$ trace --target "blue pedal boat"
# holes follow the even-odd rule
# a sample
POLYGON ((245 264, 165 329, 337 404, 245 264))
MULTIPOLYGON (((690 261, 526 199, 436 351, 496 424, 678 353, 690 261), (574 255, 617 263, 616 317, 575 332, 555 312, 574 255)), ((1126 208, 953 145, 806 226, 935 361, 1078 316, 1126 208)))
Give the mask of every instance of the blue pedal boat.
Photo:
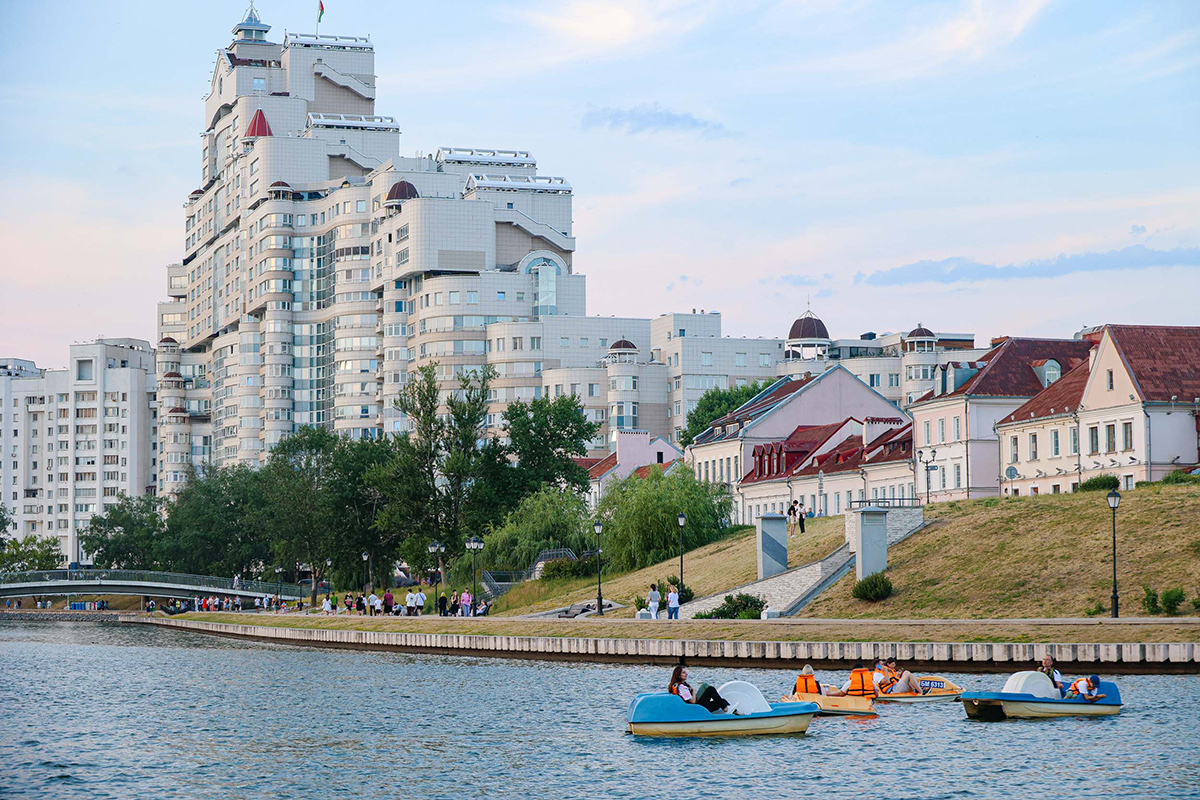
POLYGON ((734 713, 710 712, 701 705, 687 703, 677 696, 664 692, 640 693, 633 699, 627 712, 627 728, 630 733, 643 736, 737 736, 804 733, 820 707, 814 702, 767 702, 756 686, 740 681, 730 681, 717 690, 733 707, 734 713))
POLYGON ((990 721, 1014 718, 1046 718, 1070 716, 1105 716, 1118 714, 1122 706, 1119 689, 1114 683, 1106 681, 1099 682, 1098 693, 1106 695, 1103 699, 1091 702, 1079 697, 1064 697, 1047 676, 1040 672, 1024 671, 1010 676, 1001 692, 965 692, 960 697, 969 718, 990 721))

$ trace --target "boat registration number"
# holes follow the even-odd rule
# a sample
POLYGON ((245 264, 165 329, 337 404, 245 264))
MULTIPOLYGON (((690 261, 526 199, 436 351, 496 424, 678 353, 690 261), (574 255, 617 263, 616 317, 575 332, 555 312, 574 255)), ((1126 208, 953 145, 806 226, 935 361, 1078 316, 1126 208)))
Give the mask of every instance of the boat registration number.
POLYGON ((920 687, 924 689, 944 689, 946 686, 946 681, 926 678, 919 680, 920 687))

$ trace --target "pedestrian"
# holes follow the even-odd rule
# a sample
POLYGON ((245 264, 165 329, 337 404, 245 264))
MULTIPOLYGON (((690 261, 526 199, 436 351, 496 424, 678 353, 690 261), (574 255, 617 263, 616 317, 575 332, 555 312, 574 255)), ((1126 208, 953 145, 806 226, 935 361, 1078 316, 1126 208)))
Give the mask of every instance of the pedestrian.
POLYGON ((788 537, 791 538, 794 534, 797 523, 798 505, 797 501, 793 500, 789 506, 787 512, 787 525, 788 537))
POLYGON ((373 589, 372 590, 367 600, 368 615, 373 617, 376 613, 376 607, 378 598, 373 589))
POLYGON ((675 585, 670 585, 667 600, 668 620, 678 620, 679 616, 679 593, 675 585))
POLYGON ((437 604, 439 615, 444 618, 447 614, 448 601, 444 590, 437 599, 437 604))
POLYGON ((805 520, 806 514, 803 501, 797 501, 797 522, 800 534, 805 534, 805 520))
POLYGON ((416 610, 417 616, 423 616, 424 608, 426 603, 427 597, 419 585, 417 586, 416 601, 416 610))
POLYGON ((352 613, 354 609, 354 605, 352 595, 353 594, 348 591, 344 599, 345 609, 348 614, 352 613))
POLYGON ((461 615, 465 617, 473 616, 474 607, 473 604, 473 598, 470 592, 465 588, 460 595, 460 605, 461 615))
POLYGON ((409 587, 406 594, 405 601, 405 616, 414 617, 416 613, 416 596, 411 587, 409 587))
POLYGON ((391 593, 390 588, 386 588, 383 597, 383 611, 385 615, 391 615, 393 611, 394 599, 394 595, 391 593))
POLYGON ((449 607, 449 616, 457 616, 460 608, 460 599, 457 590, 453 590, 450 600, 449 607))
POLYGON ((359 616, 363 616, 366 611, 366 605, 365 598, 361 593, 356 596, 355 603, 355 607, 359 616))
POLYGON ((661 600, 661 593, 658 591, 656 583, 652 583, 646 599, 647 603, 647 607, 653 620, 658 620, 658 615, 659 607, 661 600))
POLYGON ((322 610, 325 615, 329 615, 332 611, 332 605, 330 596, 327 594, 323 601, 322 610))

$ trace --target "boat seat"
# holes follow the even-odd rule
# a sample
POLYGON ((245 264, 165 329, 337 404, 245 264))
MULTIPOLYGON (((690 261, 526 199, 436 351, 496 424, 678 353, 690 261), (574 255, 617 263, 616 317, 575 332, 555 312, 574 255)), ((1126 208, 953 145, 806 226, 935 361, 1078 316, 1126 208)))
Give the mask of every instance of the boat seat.
POLYGON ((1009 676, 1002 690, 1003 693, 1026 694, 1041 698, 1054 699, 1059 699, 1063 696, 1047 675, 1038 671, 1021 671, 1009 676))
POLYGON ((735 680, 727 682, 718 688, 718 692, 729 704, 735 714, 743 715, 767 712, 771 711, 771 705, 763 696, 761 692, 755 685, 748 682, 735 680))

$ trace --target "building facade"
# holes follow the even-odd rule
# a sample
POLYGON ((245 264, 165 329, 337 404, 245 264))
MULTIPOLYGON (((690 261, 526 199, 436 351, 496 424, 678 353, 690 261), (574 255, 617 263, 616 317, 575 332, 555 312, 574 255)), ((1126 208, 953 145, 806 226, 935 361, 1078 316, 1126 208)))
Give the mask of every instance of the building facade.
POLYGON ((85 530, 92 516, 116 501, 120 495, 137 496, 155 491, 157 404, 155 398, 155 355, 148 342, 131 339, 103 339, 70 347, 70 367, 59 370, 39 370, 30 360, 0 359, 0 480, 4 492, 0 497, 13 514, 13 533, 22 536, 33 534, 57 539, 66 562, 88 562, 79 545, 79 534, 85 530))

